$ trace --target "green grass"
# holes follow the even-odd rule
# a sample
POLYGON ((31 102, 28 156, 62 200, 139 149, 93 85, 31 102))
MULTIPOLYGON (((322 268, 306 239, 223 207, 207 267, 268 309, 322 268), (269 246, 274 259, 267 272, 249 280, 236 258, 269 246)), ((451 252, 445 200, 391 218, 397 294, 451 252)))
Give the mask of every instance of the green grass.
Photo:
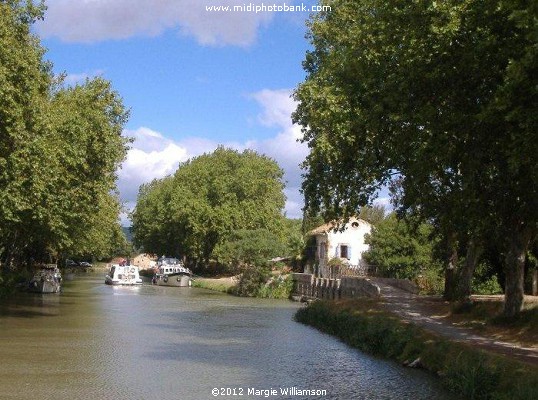
POLYGON ((213 280, 201 278, 197 278, 192 281, 192 286, 194 287, 212 290, 231 294, 234 288, 235 288, 235 284, 231 283, 227 283, 219 282, 213 280))
POLYGON ((335 335, 351 346, 372 354, 393 359, 406 364, 419 358, 422 367, 440 377, 444 385, 450 390, 471 400, 529 400, 538 398, 538 367, 482 351, 466 345, 453 342, 435 335, 412 324, 401 321, 392 314, 378 310, 371 301, 360 302, 356 301, 333 302, 317 301, 300 310, 296 313, 296 320, 315 327, 327 333, 335 335))
POLYGON ((499 326, 505 326, 513 328, 526 328, 537 333, 538 329, 538 307, 534 306, 534 308, 525 309, 519 313, 516 317, 509 318, 499 315, 495 317, 490 320, 492 324, 499 326))

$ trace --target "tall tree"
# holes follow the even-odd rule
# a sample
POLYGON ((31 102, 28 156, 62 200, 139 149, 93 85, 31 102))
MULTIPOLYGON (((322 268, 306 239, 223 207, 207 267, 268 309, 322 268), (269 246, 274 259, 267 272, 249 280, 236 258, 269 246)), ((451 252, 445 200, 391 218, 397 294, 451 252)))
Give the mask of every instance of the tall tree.
POLYGON ((32 208, 31 200, 35 189, 32 182, 24 179, 33 168, 45 135, 43 122, 47 98, 52 78, 50 66, 42 61, 44 50, 40 45, 38 39, 30 33, 30 26, 37 19, 43 16, 44 5, 35 6, 30 2, 23 4, 18 1, 0 1, 0 251, 3 265, 7 265, 11 260, 17 258, 25 246, 25 238, 28 233, 28 224, 32 208))
POLYGON ((263 229, 272 234, 278 234, 282 224, 282 211, 285 199, 283 192, 282 171, 274 161, 249 150, 241 152, 220 147, 215 152, 200 156, 181 164, 174 175, 141 187, 136 207, 133 213, 133 230, 136 244, 143 246, 145 250, 167 254, 184 255, 195 261, 207 261, 218 256, 218 252, 213 252, 219 244, 223 244, 234 231, 255 231, 263 229))
POLYGON ((53 76, 50 64, 43 59, 44 51, 37 38, 31 34, 31 23, 43 16, 43 2, 36 5, 31 1, 0 1, 0 262, 5 266, 36 260, 52 261, 63 254, 100 254, 110 247, 110 238, 117 234, 119 227, 118 215, 119 207, 117 196, 113 194, 115 187, 116 171, 126 154, 128 141, 121 136, 122 128, 128 116, 120 97, 111 87, 110 83, 98 77, 75 87, 64 86, 62 76, 53 76))
POLYGON ((331 11, 315 14, 310 21, 310 36, 314 49, 307 54, 304 66, 308 76, 295 92, 299 105, 293 119, 303 126, 304 138, 312 150, 305 163, 306 172, 304 186, 307 209, 323 209, 327 217, 333 218, 354 213, 362 206, 369 203, 380 186, 398 177, 401 189, 400 205, 434 221, 446 237, 450 248, 450 258, 454 262, 457 243, 466 242, 466 263, 460 278, 472 276, 473 262, 488 231, 509 228, 511 242, 506 240, 507 256, 505 264, 507 275, 505 314, 512 315, 520 310, 522 303, 521 256, 536 233, 537 214, 536 167, 536 83, 536 45, 536 6, 524 1, 437 1, 336 0, 322 2, 331 6, 331 11), (525 89, 524 101, 516 99, 518 90, 525 89), (508 206, 512 200, 517 207, 508 206))
POLYGON ((418 275, 430 269, 435 273, 440 270, 438 261, 434 258, 434 248, 437 240, 434 236, 432 226, 426 223, 422 223, 417 226, 397 217, 396 213, 391 213, 388 217, 373 228, 372 233, 366 236, 366 241, 369 245, 369 249, 364 255, 368 263, 377 267, 377 271, 383 276, 402 279, 416 279, 418 275))

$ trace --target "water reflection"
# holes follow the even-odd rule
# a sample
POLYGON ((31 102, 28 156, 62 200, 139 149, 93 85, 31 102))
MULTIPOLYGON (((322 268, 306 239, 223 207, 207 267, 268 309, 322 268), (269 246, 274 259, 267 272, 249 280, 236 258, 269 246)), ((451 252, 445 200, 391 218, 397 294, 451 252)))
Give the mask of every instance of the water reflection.
MULTIPOLYGON (((171 288, 146 285, 135 287, 112 287, 104 285, 102 276, 85 276, 66 283, 61 295, 35 296, 22 295, 0 308, 0 355, 3 361, 0 370, 0 399, 48 399, 210 399, 212 388, 243 388, 243 396, 224 398, 265 398, 247 395, 247 388, 263 389, 296 387, 326 390, 326 394, 318 399, 450 399, 434 379, 421 371, 405 369, 396 364, 373 358, 351 349, 334 338, 294 322, 292 317, 299 304, 285 302, 238 298, 194 288, 171 288)), ((315 398, 310 396, 283 396, 279 394, 270 398, 284 399, 315 398)))

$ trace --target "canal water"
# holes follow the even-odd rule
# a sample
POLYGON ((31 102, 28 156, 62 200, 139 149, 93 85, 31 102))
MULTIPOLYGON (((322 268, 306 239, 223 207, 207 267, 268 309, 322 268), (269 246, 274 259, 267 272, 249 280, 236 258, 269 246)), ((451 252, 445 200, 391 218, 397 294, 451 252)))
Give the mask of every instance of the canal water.
POLYGON ((347 346, 336 339, 293 321, 293 315, 300 305, 293 302, 240 298, 197 288, 171 288, 147 285, 139 287, 113 287, 105 285, 103 275, 85 275, 64 283, 63 293, 48 295, 21 294, 0 305, 0 399, 102 399, 127 400, 250 399, 384 399, 452 399, 433 377, 422 371, 405 368, 395 363, 369 356, 347 346))

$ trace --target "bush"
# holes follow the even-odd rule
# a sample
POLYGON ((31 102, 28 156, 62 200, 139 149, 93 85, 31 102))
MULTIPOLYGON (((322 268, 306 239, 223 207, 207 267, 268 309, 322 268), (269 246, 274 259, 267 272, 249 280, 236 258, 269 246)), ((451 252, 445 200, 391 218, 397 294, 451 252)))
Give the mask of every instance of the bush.
POLYGON ((434 295, 442 294, 444 290, 444 277, 442 277, 440 272, 434 269, 429 269, 422 272, 415 280, 415 282, 417 285, 421 294, 434 295))
POLYGON ((270 276, 270 272, 268 270, 258 267, 250 266, 245 268, 241 276, 240 280, 238 284, 234 289, 233 294, 240 296, 249 297, 257 297, 260 291, 260 288, 266 283, 270 276))
POLYGON ((472 290, 473 294, 486 295, 502 294, 503 292, 501 287, 497 280, 496 276, 492 276, 487 279, 481 282, 477 281, 473 278, 472 286, 472 290))
POLYGON ((290 298, 293 287, 293 280, 290 275, 279 275, 271 278, 265 283, 261 286, 258 292, 258 297, 264 298, 285 299, 290 298))
POLYGON ((31 273, 25 270, 20 271, 0 271, 0 299, 8 297, 12 295, 15 291, 18 286, 22 285, 26 282, 31 278, 31 273))

